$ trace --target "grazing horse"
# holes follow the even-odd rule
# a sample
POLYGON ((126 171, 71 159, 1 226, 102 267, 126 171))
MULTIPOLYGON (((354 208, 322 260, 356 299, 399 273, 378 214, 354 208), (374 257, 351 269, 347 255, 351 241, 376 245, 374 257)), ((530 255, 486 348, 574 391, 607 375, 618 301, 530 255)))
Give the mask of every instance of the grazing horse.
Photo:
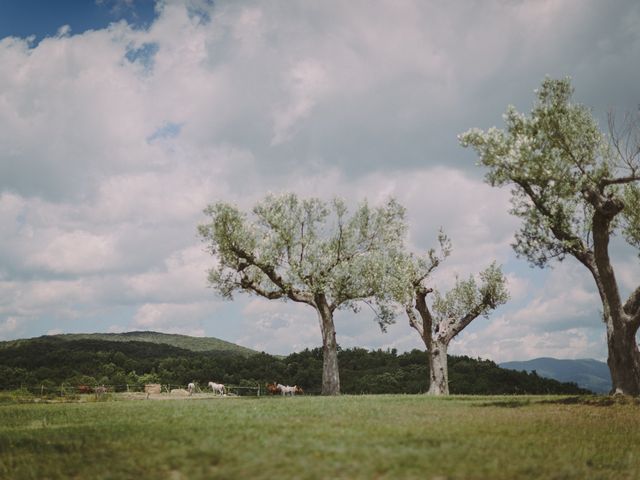
POLYGON ((284 397, 288 394, 288 395, 293 396, 298 393, 302 393, 302 389, 297 386, 287 386, 279 384, 277 386, 284 397))
POLYGON ((195 383, 191 382, 190 384, 189 382, 187 389, 190 397, 194 392, 195 390, 195 383))
POLYGON ((220 384, 213 382, 209 382, 208 385, 212 390, 215 394, 225 395, 226 390, 224 384, 220 384))
POLYGON ((103 385, 95 388, 94 390, 96 398, 102 397, 107 391, 107 388, 103 385))
POLYGON ((94 390, 91 386, 85 385, 79 385, 77 389, 78 393, 83 394, 88 394, 93 392, 94 390))
POLYGON ((270 383, 266 384, 266 387, 269 394, 274 395, 280 393, 281 393, 279 388, 278 385, 277 386, 275 382, 274 383, 270 383))

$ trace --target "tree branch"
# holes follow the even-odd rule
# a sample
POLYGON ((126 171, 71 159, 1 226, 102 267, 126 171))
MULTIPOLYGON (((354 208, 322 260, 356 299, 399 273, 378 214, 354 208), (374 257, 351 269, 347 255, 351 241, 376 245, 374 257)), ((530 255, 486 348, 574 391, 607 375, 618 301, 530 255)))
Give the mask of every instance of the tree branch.
POLYGON ((463 317, 449 323, 451 328, 446 331, 444 336, 446 344, 447 344, 457 335, 463 330, 475 319, 482 314, 494 309, 498 306, 495 296, 486 293, 480 302, 476 305, 463 317))
POLYGON ((374 297, 376 293, 375 290, 372 289, 360 295, 356 296, 352 293, 347 292, 345 295, 343 291, 338 293, 333 300, 329 305, 329 309, 333 312, 343 303, 348 300, 355 301, 362 301, 370 297, 374 297))
POLYGON ((556 239, 574 246, 570 248, 570 253, 575 256, 578 260, 591 270, 592 266, 589 262, 588 250, 583 241, 577 235, 562 228, 557 222, 554 215, 544 202, 537 196, 528 182, 522 179, 514 178, 514 183, 521 187, 533 203, 536 209, 551 221, 549 227, 556 239))
MULTIPOLYGON (((413 284, 414 289, 420 288, 421 282, 427 278, 441 263, 442 259, 436 257, 435 259, 432 259, 432 263, 420 277, 414 279, 413 284)), ((428 293, 432 292, 432 289, 428 289, 428 293)))
POLYGON ((269 279, 276 286, 289 298, 294 301, 313 305, 313 297, 310 293, 301 291, 294 288, 278 275, 273 266, 260 262, 250 253, 243 250, 235 245, 231 244, 229 246, 232 252, 240 258, 261 270, 269 279))
POLYGON ((252 291, 257 294, 270 300, 283 298, 285 296, 284 292, 280 291, 269 291, 263 288, 257 283, 248 279, 248 278, 243 275, 240 281, 240 285, 243 289, 252 291))
POLYGON ((431 350, 433 341, 433 318, 426 302, 426 295, 434 290, 430 288, 418 287, 415 290, 415 307, 421 317, 422 323, 422 337, 427 349, 431 350))
POLYGON ((405 311, 409 319, 409 323, 411 327, 415 329, 419 334, 422 339, 424 336, 424 332, 422 323, 417 318, 413 309, 410 305, 405 305, 405 311))
POLYGON ((456 320, 450 323, 451 328, 448 328, 444 333, 444 337, 446 345, 458 334, 465 328, 475 319, 480 315, 484 309, 483 303, 473 309, 468 314, 463 317, 456 320))
POLYGON ((640 176, 635 174, 634 174, 623 177, 614 178, 608 179, 603 179, 598 183, 598 187, 599 187, 601 191, 607 186, 611 185, 622 184, 626 184, 631 183, 636 181, 640 181, 640 176))
POLYGON ((597 285, 600 291, 601 297, 604 301, 603 306, 605 310, 605 314, 614 314, 614 318, 621 319, 623 314, 623 309, 617 283, 609 255, 608 248, 610 237, 609 229, 613 216, 608 212, 603 213, 600 209, 595 211, 593 219, 594 257, 595 263, 600 281, 597 285))
POLYGON ((640 287, 638 287, 628 298, 623 307, 624 312, 628 315, 633 316, 637 316, 640 312, 640 287))

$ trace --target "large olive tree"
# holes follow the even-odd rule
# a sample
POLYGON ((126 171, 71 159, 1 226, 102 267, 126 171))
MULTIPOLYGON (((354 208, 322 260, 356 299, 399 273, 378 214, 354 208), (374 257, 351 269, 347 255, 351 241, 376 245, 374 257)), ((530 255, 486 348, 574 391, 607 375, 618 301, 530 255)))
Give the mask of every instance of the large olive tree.
POLYGON ((340 390, 334 311, 343 308, 357 309, 360 301, 366 301, 376 309, 381 327, 393 320, 387 283, 401 253, 406 229, 403 207, 391 200, 381 207, 373 208, 364 203, 350 216, 344 202, 337 199, 329 203, 315 198, 301 199, 293 194, 269 195, 254 207, 250 215, 243 213, 234 206, 221 202, 209 206, 204 212, 212 219, 209 223, 199 226, 199 233, 218 262, 209 272, 209 282, 223 297, 230 298, 235 291, 252 293, 268 299, 289 300, 309 305, 316 311, 322 336, 323 350, 323 370, 322 393, 326 395, 338 395, 340 390))
POLYGON ((640 322, 640 286, 623 301, 610 257, 609 244, 612 236, 619 232, 634 247, 640 247, 640 133, 637 122, 627 121, 620 130, 611 119, 608 136, 602 133, 587 107, 571 102, 573 90, 569 79, 558 80, 546 78, 537 92, 537 100, 530 114, 525 116, 510 106, 504 116, 506 129, 492 128, 486 131, 471 129, 460 136, 462 146, 472 146, 480 157, 481 164, 489 169, 485 180, 493 186, 512 185, 512 213, 522 219, 522 228, 517 232, 514 247, 516 252, 541 268, 554 259, 562 260, 567 255, 573 256, 591 273, 601 298, 608 348, 608 360, 614 392, 635 395, 640 395, 640 357, 636 337, 640 322))
POLYGON ((404 280, 409 288, 398 290, 404 293, 404 306, 411 327, 418 332, 425 345, 429 362, 429 389, 427 393, 431 395, 449 395, 447 353, 450 341, 475 319, 480 316, 488 316, 490 312, 507 301, 509 296, 506 287, 506 280, 499 267, 494 262, 479 274, 480 283, 472 276, 465 280, 456 279, 454 287, 443 295, 432 286, 431 274, 451 252, 451 245, 447 237, 441 234, 439 238, 441 248, 439 254, 432 248, 424 257, 408 256, 408 265, 404 270, 404 280), (427 301, 428 294, 432 294, 433 300, 427 301))

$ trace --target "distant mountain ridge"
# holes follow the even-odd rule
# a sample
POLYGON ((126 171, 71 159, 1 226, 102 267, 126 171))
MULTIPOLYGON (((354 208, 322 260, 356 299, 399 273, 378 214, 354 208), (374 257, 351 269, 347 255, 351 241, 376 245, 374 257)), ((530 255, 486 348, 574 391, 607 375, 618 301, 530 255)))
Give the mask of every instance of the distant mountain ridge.
POLYGON ((591 390, 596 393, 600 393, 607 394, 611 388, 611 381, 609 369, 606 363, 593 359, 578 359, 574 360, 566 359, 558 359, 546 357, 543 357, 525 361, 513 361, 500 363, 499 367, 507 369, 531 372, 535 370, 537 374, 543 377, 557 380, 561 382, 574 382, 579 386, 591 390))
MULTIPOLYGON (((164 344, 196 352, 217 351, 237 353, 246 356, 257 354, 257 351, 229 342, 213 337, 195 337, 177 334, 171 334, 149 331, 132 331, 134 332, 114 333, 90 333, 62 334, 46 336, 68 341, 79 340, 100 340, 116 342, 130 342, 134 341, 158 344, 164 344)), ((0 342, 0 348, 18 345, 31 339, 21 339, 12 341, 0 342)))

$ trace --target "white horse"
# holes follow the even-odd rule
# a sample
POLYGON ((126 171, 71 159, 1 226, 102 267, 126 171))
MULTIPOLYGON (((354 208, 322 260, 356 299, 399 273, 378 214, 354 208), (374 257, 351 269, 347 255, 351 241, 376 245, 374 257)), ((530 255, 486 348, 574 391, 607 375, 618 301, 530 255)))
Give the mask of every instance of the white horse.
POLYGON ((209 382, 207 387, 210 387, 214 393, 222 395, 224 395, 226 390, 224 384, 220 384, 213 382, 209 382))
POLYGON ((195 384, 195 383, 192 382, 188 384, 188 388, 187 389, 189 393, 190 397, 194 392, 196 387, 195 384))
POLYGON ((282 395, 285 396, 288 394, 291 396, 295 395, 297 391, 297 386, 287 386, 280 384, 277 385, 282 395))

